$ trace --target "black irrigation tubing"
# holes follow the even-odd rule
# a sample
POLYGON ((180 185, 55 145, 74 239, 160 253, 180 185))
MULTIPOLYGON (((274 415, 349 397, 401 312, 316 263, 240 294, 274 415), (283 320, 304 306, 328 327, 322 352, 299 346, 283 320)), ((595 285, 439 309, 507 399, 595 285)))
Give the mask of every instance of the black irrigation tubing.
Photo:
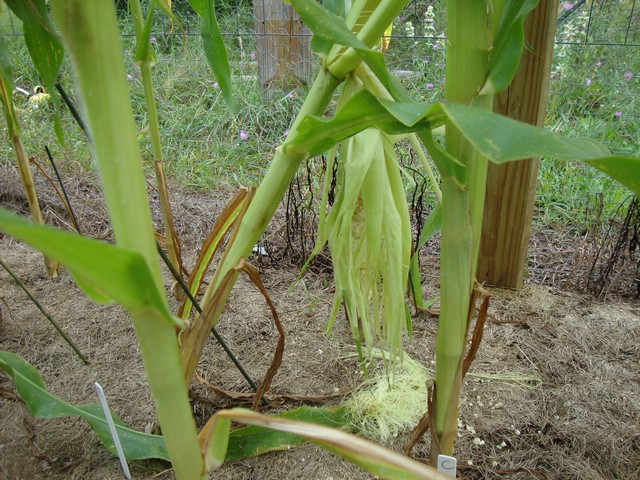
POLYGON ((54 170, 57 179, 59 183, 70 213, 71 219, 78 234, 82 234, 81 230, 71 204, 62 180, 52 155, 47 145, 45 145, 45 150, 48 156, 50 162, 54 170))
POLYGON ((89 140, 91 138, 87 129, 82 119, 76 109, 73 103, 66 93, 61 84, 57 83, 54 85, 61 96, 63 100, 69 109, 72 115, 76 121, 89 140))
POLYGON ((75 344, 66 334, 53 318, 50 316, 39 302, 30 292, 23 283, 8 266, 0 258, 0 267, 1 265, 25 293, 41 312, 49 321, 62 337, 65 341, 73 350, 83 362, 85 364, 90 364, 89 360, 85 357, 75 344))
MULTIPOLYGON (((189 288, 184 281, 179 273, 178 273, 165 253, 159 243, 157 243, 157 249, 165 264, 169 269, 174 279, 178 282, 182 289, 199 313, 202 314, 202 309, 197 301, 190 292, 189 288)), ((254 391, 257 391, 258 387, 257 385, 249 375, 230 349, 222 337, 217 332, 213 326, 211 332, 240 372, 250 385, 254 391)))

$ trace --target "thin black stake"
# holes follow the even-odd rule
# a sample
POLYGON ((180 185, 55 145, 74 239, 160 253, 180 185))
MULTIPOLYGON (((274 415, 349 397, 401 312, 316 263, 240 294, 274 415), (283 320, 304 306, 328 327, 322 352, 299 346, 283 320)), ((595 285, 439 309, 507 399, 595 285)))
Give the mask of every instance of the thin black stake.
POLYGON ((68 207, 71 219, 78 234, 82 234, 74 212, 62 180, 52 155, 47 145, 45 145, 45 150, 48 156, 50 162, 53 168, 68 207))
POLYGON ((26 294, 41 312, 49 321, 67 343, 86 365, 90 363, 87 359, 81 352, 75 344, 66 334, 53 318, 49 315, 38 301, 29 291, 23 283, 5 263, 0 258, 0 264, 14 280, 17 284, 26 294))
MULTIPOLYGON (((171 262, 163 250, 159 243, 157 243, 157 249, 165 264, 169 269, 172 275, 181 287, 200 315, 202 310, 197 301, 190 292, 189 288, 184 281, 179 273, 175 269, 171 262)), ((217 332, 213 326, 211 332, 244 377, 250 385, 254 391, 257 391, 258 387, 232 352, 222 337, 217 332)))
POLYGON ((76 109, 73 103, 66 93, 62 86, 58 82, 54 85, 61 96, 63 100, 69 109, 72 115, 78 124, 85 134, 89 139, 91 138, 87 129, 84 123, 76 109))

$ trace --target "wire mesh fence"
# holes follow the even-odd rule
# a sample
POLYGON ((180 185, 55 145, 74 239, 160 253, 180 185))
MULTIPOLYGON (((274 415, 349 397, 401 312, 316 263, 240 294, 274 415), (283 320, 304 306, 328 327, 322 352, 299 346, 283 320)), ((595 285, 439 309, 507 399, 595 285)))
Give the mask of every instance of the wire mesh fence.
MULTIPOLYGON (((551 130, 572 135, 596 138, 623 154, 640 154, 640 8, 638 0, 581 0, 574 2, 560 2, 546 125, 551 130)), ((257 81, 261 87, 307 85, 313 75, 314 63, 308 47, 311 34, 297 17, 291 7, 278 0, 228 0, 215 3, 222 31, 229 45, 230 57, 236 72, 244 81, 257 75, 257 81)), ((432 102, 444 95, 446 12, 444 0, 412 0, 395 23, 387 58, 388 63, 417 98, 432 102)), ((180 23, 176 26, 166 16, 157 15, 153 32, 158 48, 168 50, 183 38, 199 35, 199 21, 186 0, 174 0, 173 6, 180 23)), ((5 8, 0 19, 0 31, 8 35, 21 35, 21 23, 5 8)), ((126 14, 127 0, 114 0, 122 12, 126 14)), ((132 30, 124 28, 123 36, 132 36, 132 30)))
MULTIPOLYGON (((560 2, 552 72, 550 79, 546 128, 566 135, 593 138, 605 143, 616 153, 640 155, 640 0, 580 0, 573 2, 560 2)), ((311 34, 297 18, 291 7, 278 0, 222 0, 216 3, 216 12, 226 42, 236 81, 263 87, 287 87, 293 89, 307 85, 317 64, 308 49, 311 34)), ((389 48, 386 53, 387 62, 415 97, 429 103, 444 97, 446 13, 446 0, 411 0, 395 23, 389 48)), ((152 37, 167 69, 188 49, 199 50, 199 19, 191 9, 187 0, 173 0, 173 9, 180 23, 173 24, 165 15, 156 14, 152 37)), ((126 49, 133 49, 133 29, 127 14, 127 0, 114 0, 120 9, 122 33, 126 49)), ((0 13, 0 31, 6 35, 22 35, 21 23, 5 8, 0 13)), ((567 185, 571 194, 580 195, 582 191, 579 185, 567 185)), ((290 90, 273 98, 290 95, 290 90)), ((540 195, 546 194, 542 183, 540 195)))
MULTIPOLYGON (((638 0, 581 0, 574 2, 560 2, 553 67, 551 76, 546 126, 553 131, 595 138, 611 146, 619 153, 640 155, 640 7, 638 0)), ((230 57, 236 72, 244 81, 257 75, 260 87, 307 85, 313 76, 314 62, 308 46, 311 34, 297 17, 291 7, 278 0, 228 0, 215 3, 223 34, 229 45, 230 57)), ((411 0, 395 23, 387 58, 389 64, 415 96, 426 101, 433 101, 444 96, 446 9, 444 0, 411 0)), ((199 21, 186 0, 174 0, 173 6, 180 23, 175 25, 166 16, 157 15, 153 32, 158 48, 168 51, 183 38, 199 35, 199 21)), ((22 25, 6 8, 0 18, 0 32, 9 35, 21 35, 22 25)), ((127 0, 114 0, 126 19, 127 0)), ((123 28, 123 36, 132 36, 132 28, 123 28)), ((197 46, 196 41, 184 44, 197 46)))
MULTIPOLYGON (((176 70, 174 75, 164 75, 161 83, 173 86, 172 94, 201 105, 184 114, 180 138, 167 147, 167 157, 174 158, 176 165, 186 164, 194 179, 207 176, 199 172, 215 173, 226 168, 220 157, 238 164, 242 158, 265 157, 286 132, 286 124, 302 96, 296 90, 305 88, 318 64, 308 49, 311 36, 289 7, 278 0, 222 0, 215 3, 218 18, 243 104, 255 104, 257 109, 244 108, 223 122, 197 122, 198 118, 208 115, 215 97, 202 92, 216 91, 213 79, 194 87, 192 79, 208 77, 205 64, 184 63, 200 52, 200 22, 186 0, 173 0, 173 7, 179 22, 174 24, 166 16, 156 15, 152 38, 164 70, 176 70), (211 152, 221 137, 235 138, 248 117, 255 128, 256 142, 221 141, 220 151, 211 152), (276 96, 260 94, 259 87, 279 87, 276 96)), ((640 0, 581 0, 573 2, 560 2, 552 71, 550 79, 546 125, 547 129, 567 135, 591 138, 604 142, 614 153, 640 156, 640 0)), ((430 103, 444 97, 446 26, 445 0, 412 0, 394 24, 390 45, 385 55, 388 63, 414 97, 430 103)), ((544 161, 540 170, 536 204, 537 212, 549 223, 586 225, 591 221, 597 234, 597 221, 618 215, 629 202, 627 195, 594 170, 578 164, 544 161)), ((115 0, 121 10, 121 26, 124 48, 134 51, 133 28, 126 12, 127 0, 115 0)), ((22 36, 21 23, 5 8, 0 13, 0 33, 11 36, 22 36)), ((252 160, 241 169, 257 173, 264 167, 261 160, 252 160)), ((38 83, 35 72, 21 72, 23 84, 38 83)), ((294 207, 292 219, 298 221, 294 207)))
POLYGON ((255 33, 259 83, 262 88, 289 87, 293 85, 307 85, 311 82, 313 74, 313 65, 311 52, 309 46, 311 33, 298 16, 292 6, 279 1, 263 0, 253 0, 255 33))
MULTIPOLYGON (((560 2, 554 63, 550 85, 547 126, 553 130, 591 136, 595 134, 606 143, 616 138, 616 149, 622 153, 639 153, 638 136, 640 117, 640 7, 637 0, 581 0, 573 3, 560 2)), ((240 61, 248 57, 256 61, 260 86, 283 85, 279 79, 285 78, 293 83, 307 84, 313 73, 312 58, 308 48, 311 33, 304 27, 290 7, 279 0, 229 0, 216 3, 217 10, 224 36, 238 52, 233 51, 230 58, 240 61)), ((387 55, 389 64, 405 81, 415 94, 428 101, 441 97, 444 78, 445 56, 446 9, 444 0, 412 0, 395 23, 390 46, 387 55)), ((199 21, 185 0, 177 0, 172 3, 180 21, 180 29, 162 15, 157 15, 154 35, 161 46, 178 35, 199 35, 199 21)), ((15 35, 21 34, 21 23, 10 14, 3 14, 0 31, 15 35)), ((126 1, 118 0, 121 8, 126 9, 126 1)))

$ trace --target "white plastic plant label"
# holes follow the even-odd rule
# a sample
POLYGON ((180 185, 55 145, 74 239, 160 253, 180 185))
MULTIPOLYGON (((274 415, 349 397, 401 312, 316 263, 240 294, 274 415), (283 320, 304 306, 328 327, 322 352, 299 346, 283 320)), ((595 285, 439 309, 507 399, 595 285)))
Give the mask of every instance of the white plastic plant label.
POLYGON ((440 454, 438 457, 437 466, 437 470, 452 478, 456 478, 457 462, 455 457, 440 454))

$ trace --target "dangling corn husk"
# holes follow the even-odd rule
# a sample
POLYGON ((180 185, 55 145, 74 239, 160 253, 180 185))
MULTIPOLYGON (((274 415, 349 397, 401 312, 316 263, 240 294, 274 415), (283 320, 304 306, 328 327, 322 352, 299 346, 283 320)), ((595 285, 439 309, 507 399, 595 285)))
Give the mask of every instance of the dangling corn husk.
POLYGON ((409 215, 399 168, 391 139, 379 130, 370 128, 355 135, 342 144, 340 155, 336 200, 326 220, 326 234, 333 260, 336 294, 328 328, 330 331, 340 305, 343 301, 361 360, 371 359, 373 344, 378 344, 382 350, 389 352, 389 358, 384 360, 389 372, 393 372, 396 358, 402 358, 402 332, 409 321, 404 297, 407 281, 410 255, 411 237, 409 215), (361 349, 364 342, 366 353, 361 349))

